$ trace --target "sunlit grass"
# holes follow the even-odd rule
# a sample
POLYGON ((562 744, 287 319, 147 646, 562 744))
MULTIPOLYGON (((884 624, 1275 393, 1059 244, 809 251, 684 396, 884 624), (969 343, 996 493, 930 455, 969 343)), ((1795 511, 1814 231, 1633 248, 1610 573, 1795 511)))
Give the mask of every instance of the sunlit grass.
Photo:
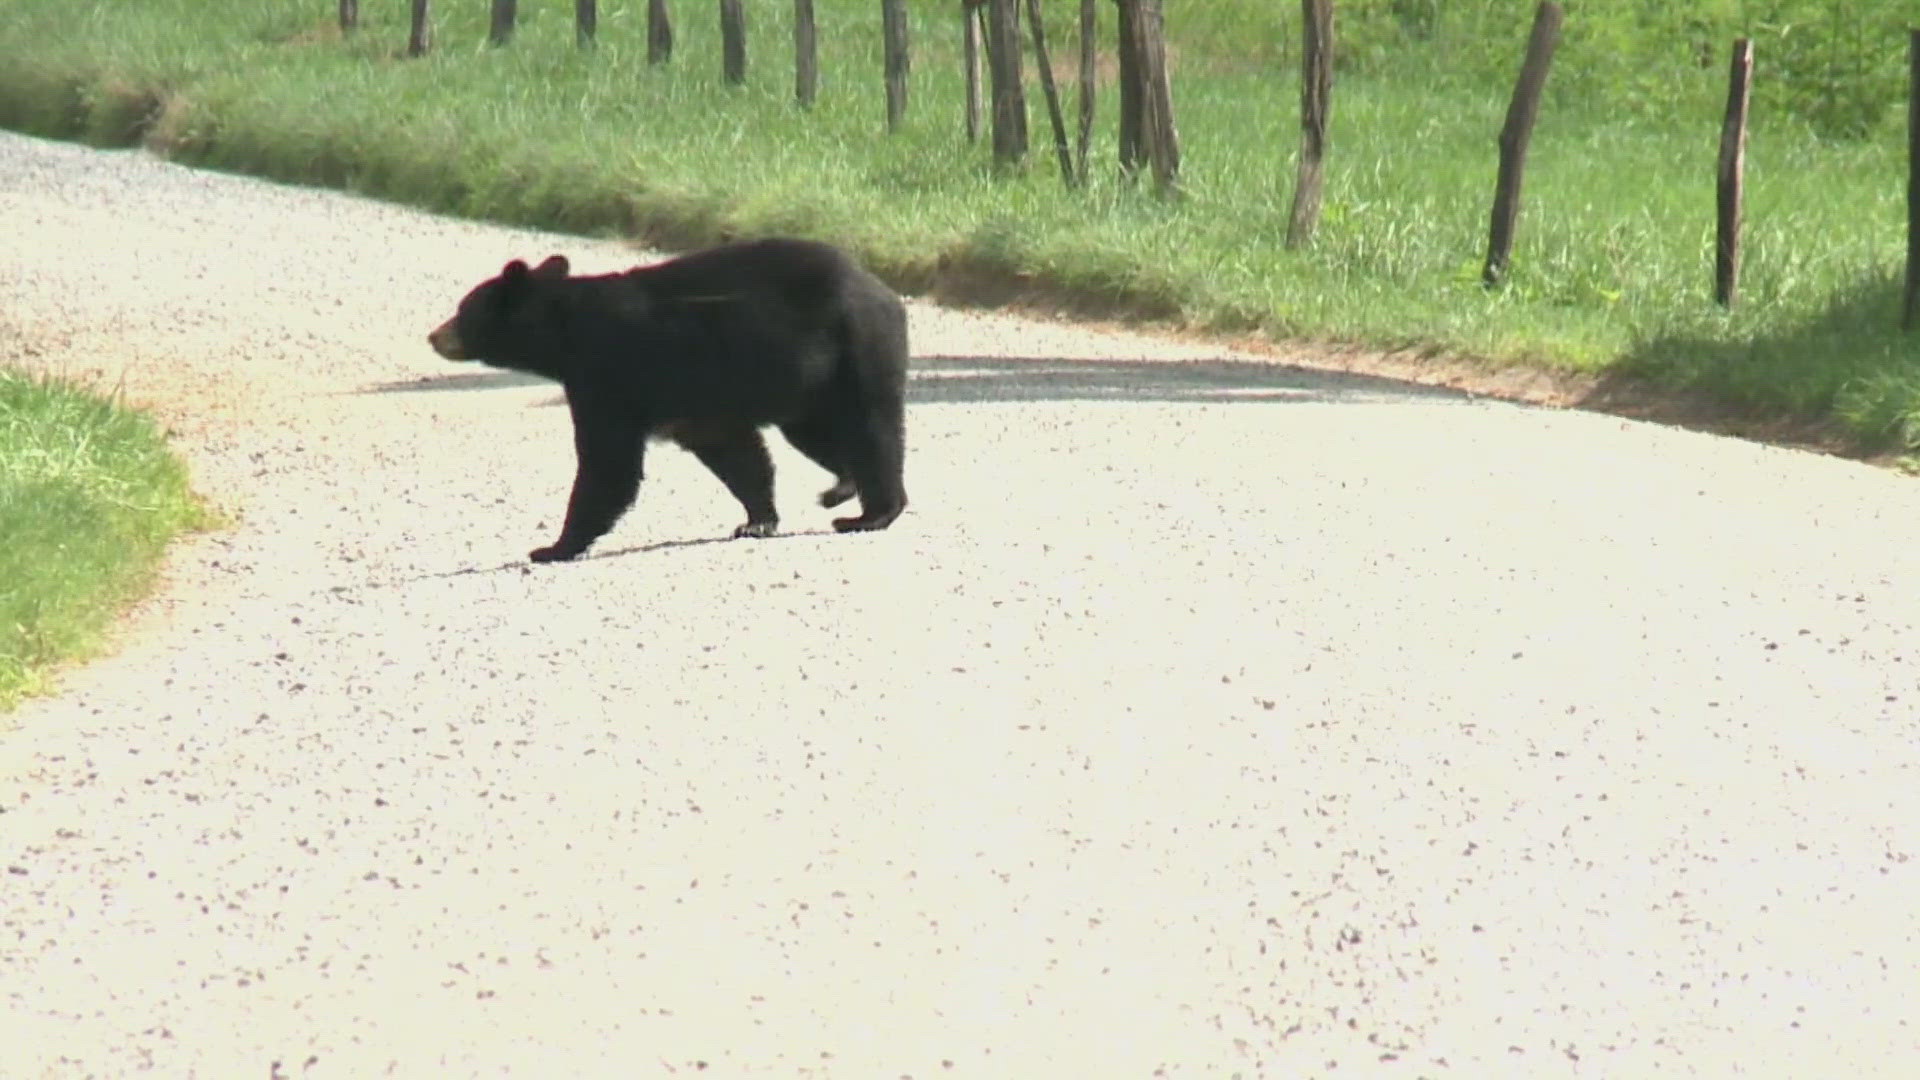
MULTIPOLYGON (((600 47, 575 50, 569 5, 522 5, 522 27, 507 49, 486 46, 484 3, 436 4, 435 51, 424 60, 401 59, 406 4, 362 5, 365 29, 343 42, 332 27, 333 5, 302 0, 0 1, 0 119, 38 131, 106 138, 149 98, 167 103, 149 139, 186 160, 293 180, 323 182, 481 218, 690 244, 729 234, 794 233, 846 242, 898 282, 927 282, 941 265, 980 264, 1072 289, 1117 294, 1207 327, 1258 328, 1275 336, 1431 349, 1594 372, 1624 370, 1760 411, 1837 419, 1867 441, 1919 439, 1920 390, 1911 342, 1896 331, 1890 284, 1900 267, 1904 179, 1900 133, 1888 127, 1864 142, 1823 142, 1779 118, 1758 117, 1750 146, 1745 281, 1732 314, 1710 304, 1718 64, 1674 68, 1666 115, 1583 104, 1597 47, 1575 16, 1534 142, 1509 282, 1493 293, 1479 286, 1505 87, 1481 74, 1517 57, 1526 23, 1488 14, 1476 64, 1421 62, 1344 72, 1336 83, 1325 212, 1317 243, 1296 253, 1282 247, 1298 137, 1296 73, 1283 58, 1295 8, 1228 1, 1171 9, 1186 195, 1170 206, 1116 177, 1113 87, 1104 85, 1092 185, 1071 193, 1058 182, 1037 85, 1030 107, 1034 149, 1021 169, 999 170, 962 137, 957 17, 915 4, 913 102, 905 130, 883 134, 878 12, 865 0, 820 0, 822 90, 811 112, 791 101, 790 4, 751 4, 749 84, 722 86, 712 6, 679 4, 672 64, 644 63, 644 2, 602 0, 600 47)), ((1071 66, 1075 4, 1049 4, 1057 62, 1071 66)))
POLYGON ((22 695, 43 689, 55 664, 97 650, 116 614, 148 589, 166 544, 182 531, 210 522, 189 493, 185 471, 149 417, 104 397, 60 382, 0 369, 0 711, 13 707, 22 695))

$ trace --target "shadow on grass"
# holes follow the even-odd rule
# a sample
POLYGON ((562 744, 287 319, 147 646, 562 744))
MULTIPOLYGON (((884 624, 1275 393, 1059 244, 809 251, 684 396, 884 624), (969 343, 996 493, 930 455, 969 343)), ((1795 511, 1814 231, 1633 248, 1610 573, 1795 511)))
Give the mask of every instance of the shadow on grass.
POLYGON ((1899 330, 1901 281, 1893 270, 1863 276, 1810 317, 1796 321, 1758 319, 1750 333, 1731 332, 1726 320, 1741 317, 1708 313, 1694 326, 1678 328, 1640 342, 1576 404, 1580 407, 1703 430, 1854 455, 1920 442, 1920 338, 1899 330))
MULTIPOLYGON (((1188 361, 1070 360, 1039 358, 932 356, 913 360, 908 391, 909 403, 938 404, 1075 401, 1214 404, 1263 402, 1374 403, 1414 400, 1471 400, 1461 391, 1360 374, 1335 373, 1262 362, 1223 360, 1188 361)), ((488 389, 553 384, 541 379, 510 372, 485 371, 391 382, 372 386, 365 392, 400 393, 488 389)))

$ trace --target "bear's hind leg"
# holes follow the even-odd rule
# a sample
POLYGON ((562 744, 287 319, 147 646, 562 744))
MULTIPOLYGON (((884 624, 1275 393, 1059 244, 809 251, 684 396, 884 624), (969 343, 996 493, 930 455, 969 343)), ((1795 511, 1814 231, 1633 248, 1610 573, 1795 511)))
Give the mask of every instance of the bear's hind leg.
POLYGON ((842 431, 840 442, 847 450, 848 470, 858 491, 862 511, 859 516, 834 519, 833 526, 839 532, 883 530, 897 519, 907 504, 903 480, 904 447, 902 409, 897 401, 871 407, 842 431))
POLYGON ((819 494, 818 501, 823 508, 830 508, 835 507, 854 497, 858 492, 852 480, 843 477, 836 479, 835 483, 819 494))
POLYGON ((834 439, 832 425, 817 418, 810 418, 781 425, 780 429, 790 444, 814 462, 835 475, 835 483, 818 496, 820 506, 831 508, 844 502, 856 495, 856 487, 847 474, 842 454, 834 439))
POLYGON ((746 510, 749 520, 734 531, 734 538, 767 537, 777 533, 778 519, 773 496, 773 468, 764 440, 755 427, 679 434, 677 440, 721 480, 746 510))

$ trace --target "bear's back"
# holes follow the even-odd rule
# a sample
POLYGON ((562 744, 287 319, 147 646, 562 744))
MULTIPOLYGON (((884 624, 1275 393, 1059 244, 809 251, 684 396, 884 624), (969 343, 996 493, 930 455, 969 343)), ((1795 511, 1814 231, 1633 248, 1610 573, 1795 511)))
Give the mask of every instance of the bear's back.
POLYGON ((835 297, 867 275, 843 252, 828 244, 789 238, 772 238, 727 243, 626 272, 625 279, 659 302, 694 301, 756 293, 762 300, 778 300, 799 309, 831 305, 835 297))

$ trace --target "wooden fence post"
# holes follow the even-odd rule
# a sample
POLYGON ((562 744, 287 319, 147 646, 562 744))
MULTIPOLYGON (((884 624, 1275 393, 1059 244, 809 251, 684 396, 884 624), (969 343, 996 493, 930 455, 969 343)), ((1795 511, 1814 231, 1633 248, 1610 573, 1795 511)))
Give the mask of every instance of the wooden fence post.
POLYGON ((1141 146, 1154 174, 1157 190, 1163 195, 1177 195, 1180 152, 1177 128, 1175 123, 1165 53, 1163 0, 1125 0, 1122 7, 1132 7, 1131 29, 1134 37, 1135 73, 1138 80, 1141 146))
POLYGON ((670 58, 673 46, 673 34, 667 0, 648 0, 648 64, 666 63, 670 58))
POLYGON ((983 36, 983 24, 984 0, 961 0, 966 93, 965 108, 965 128, 969 143, 978 141, 981 119, 981 40, 983 36))
POLYGON ((1071 147, 1062 112, 1052 69, 1051 59, 1045 38, 1043 20, 1039 0, 1025 0, 1034 44, 1036 61, 1053 131, 1058 159, 1064 184, 1071 188, 1076 182, 1071 147))
POLYGON ((1510 255, 1518 207, 1525 157, 1563 15, 1560 5, 1552 0, 1543 0, 1536 10, 1527 50, 1499 139, 1500 156, 1488 254, 1483 272, 1483 283, 1491 288, 1503 280, 1510 255))
POLYGON ((1015 162, 1025 155, 1028 145, 1027 119, 1022 79, 1022 53, 1019 37, 1019 11, 1016 0, 988 0, 988 56, 992 105, 992 132, 995 160, 1003 162, 1015 162))
POLYGON ((883 38, 884 59, 883 70, 886 92, 887 131, 896 131, 904 119, 908 104, 910 72, 911 68, 908 14, 903 0, 882 0, 883 38))
POLYGON ((489 40, 492 45, 498 46, 505 45, 511 37, 514 30, 517 17, 517 0, 491 0, 491 10, 489 40))
POLYGON ((795 92, 797 102, 804 108, 810 108, 816 99, 818 81, 816 24, 813 0, 794 0, 795 92))
POLYGON ((575 0, 576 18, 576 35, 578 47, 589 48, 594 44, 597 28, 597 0, 575 0))
POLYGON ((1734 42, 1731 58, 1728 95, 1719 151, 1717 178, 1717 239, 1715 253, 1715 302, 1730 309, 1735 301, 1739 273, 1746 127, 1752 69, 1752 48, 1750 39, 1742 37, 1734 42))
POLYGON ((340 29, 344 35, 358 28, 358 0, 339 0, 338 7, 338 17, 340 29))
POLYGON ((1076 172, 1082 185, 1087 183, 1089 175, 1087 162, 1095 116, 1097 45, 1097 0, 1080 0, 1079 53, 1079 112, 1076 151, 1076 172))
POLYGON ((1323 165, 1332 78, 1332 0, 1302 0, 1303 32, 1301 109, 1302 142, 1285 246, 1290 249, 1298 248, 1312 239, 1321 209, 1323 182, 1323 165))
POLYGON ((1920 323, 1920 28, 1910 31, 1909 128, 1908 132, 1909 150, 1907 254, 1902 325, 1904 330, 1911 331, 1920 323))
POLYGON ((1140 61, 1137 51, 1137 9, 1131 0, 1115 0, 1117 11, 1117 58, 1120 114, 1118 137, 1119 161, 1123 178, 1132 179, 1145 157, 1143 135, 1143 106, 1139 73, 1140 61))
POLYGON ((407 52, 408 57, 419 57, 425 55, 431 46, 430 0, 412 0, 411 5, 410 30, 407 52))
POLYGON ((745 18, 742 0, 720 0, 720 9, 723 55, 723 77, 727 83, 737 85, 744 82, 746 73, 746 37, 745 18))

